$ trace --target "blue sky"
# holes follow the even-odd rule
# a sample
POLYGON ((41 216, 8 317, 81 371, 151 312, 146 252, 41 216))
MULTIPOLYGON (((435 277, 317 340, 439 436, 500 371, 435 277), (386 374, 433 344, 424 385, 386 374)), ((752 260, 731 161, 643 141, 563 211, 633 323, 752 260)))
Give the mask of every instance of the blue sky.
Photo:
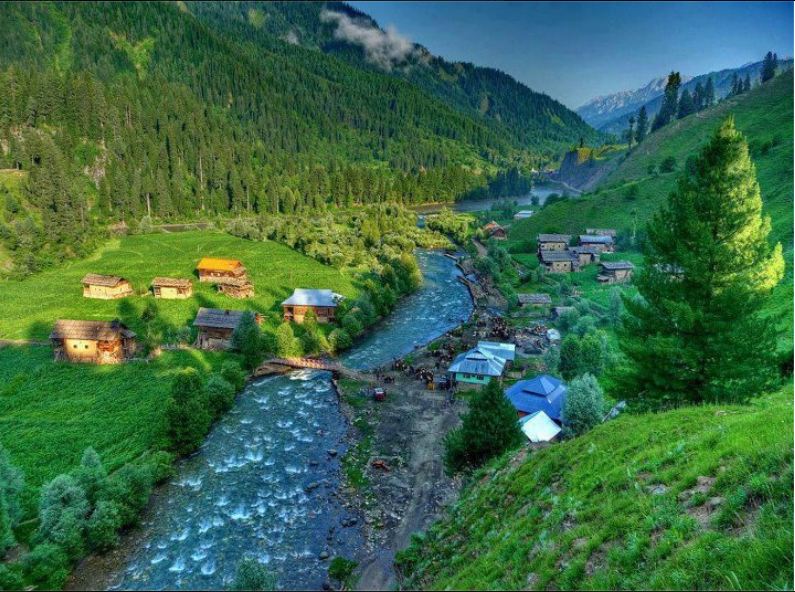
POLYGON ((355 1, 349 3, 374 17, 382 27, 393 25, 402 34, 446 59, 500 68, 535 90, 545 92, 570 107, 578 107, 592 97, 642 86, 652 78, 676 70, 691 76, 760 60, 769 49, 791 58, 793 51, 793 2, 787 2, 508 2, 377 2, 355 1))

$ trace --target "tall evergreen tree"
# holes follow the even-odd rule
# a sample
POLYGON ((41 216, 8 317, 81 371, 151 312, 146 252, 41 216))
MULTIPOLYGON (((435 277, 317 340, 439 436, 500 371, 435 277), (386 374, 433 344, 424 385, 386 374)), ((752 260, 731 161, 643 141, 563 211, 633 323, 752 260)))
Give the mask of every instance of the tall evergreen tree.
POLYGON ((645 138, 648 130, 648 117, 645 105, 640 108, 637 119, 636 136, 636 141, 639 145, 645 138))
POLYGON ((768 52, 763 60, 760 79, 762 83, 763 83, 771 79, 775 76, 777 65, 777 56, 772 52, 768 52))
POLYGON ((695 105, 693 101, 692 97, 689 91, 686 88, 682 93, 679 102, 678 107, 677 118, 681 119, 695 112, 695 105))
POLYGON ((748 74, 747 73, 743 83, 743 92, 748 92, 751 88, 751 86, 750 75, 748 74))
POLYGON ((724 122, 679 179, 675 190, 649 224, 646 251, 646 264, 637 282, 641 298, 625 301, 627 313, 621 346, 631 363, 621 381, 625 396, 647 407, 662 408, 689 403, 716 402, 740 402, 763 392, 775 378, 774 361, 776 338, 772 321, 762 316, 763 307, 772 290, 783 276, 784 262, 780 244, 772 248, 766 239, 770 231, 770 218, 762 215, 761 194, 746 142, 730 118, 724 122))
POLYGON ((664 92, 662 105, 660 110, 655 117, 652 126, 652 132, 666 125, 676 116, 678 107, 678 93, 681 82, 681 77, 679 73, 672 71, 669 75, 664 92))
POLYGON ((714 105, 715 101, 715 89, 712 77, 709 77, 705 86, 704 93, 704 108, 708 108, 714 105))

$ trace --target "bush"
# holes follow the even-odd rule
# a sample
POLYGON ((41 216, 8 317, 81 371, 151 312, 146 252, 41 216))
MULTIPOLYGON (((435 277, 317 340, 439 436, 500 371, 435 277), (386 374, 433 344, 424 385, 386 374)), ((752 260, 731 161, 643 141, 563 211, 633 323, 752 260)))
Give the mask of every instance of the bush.
POLYGON ((208 430, 212 419, 208 410, 206 390, 201 377, 198 371, 192 368, 186 368, 176 375, 171 385, 171 395, 166 408, 167 432, 171 448, 179 455, 189 454, 197 449, 203 440, 208 430))
POLYGON ((21 494, 25 487, 23 473, 17 468, 12 465, 8 454, 0 443, 0 496, 4 501, 6 510, 12 527, 16 526, 22 518, 21 494))
POLYGON ((145 460, 146 469, 149 473, 152 484, 161 484, 175 475, 175 469, 173 463, 174 459, 174 455, 168 452, 160 450, 148 455, 145 460))
POLYGON ((84 489, 89 505, 92 506, 96 504, 97 499, 101 497, 108 484, 108 474, 99 456, 94 449, 89 447, 83 453, 80 465, 73 473, 76 480, 80 486, 84 489))
POLYGON ((263 565, 253 559, 243 559, 238 564, 235 577, 229 589, 233 591, 258 590, 275 590, 275 578, 271 572, 263 565))
POLYGON ((62 588, 69 574, 67 554, 58 545, 47 543, 37 545, 23 560, 23 570, 27 580, 41 589, 48 590, 57 590, 62 588))
POLYGON ((242 354, 245 367, 249 369, 255 368, 262 360, 262 341, 260 329, 252 312, 246 311, 242 316, 232 336, 232 347, 242 354))
POLYGON ((219 374, 212 374, 208 380, 206 387, 209 408, 213 417, 217 418, 224 414, 233 406, 235 398, 235 390, 233 386, 219 374))
POLYGON ((553 374, 557 374, 558 372, 560 361, 560 349, 556 347, 550 347, 544 354, 543 359, 544 365, 546 369, 546 372, 553 374))
POLYGON ((121 519, 121 528, 136 524, 140 513, 148 502, 153 487, 153 475, 149 468, 127 463, 109 478, 109 482, 106 500, 115 502, 121 519))
POLYGON ((676 158, 672 156, 668 156, 661 162, 659 170, 663 173, 668 173, 673 172, 676 168, 676 158))
POLYGON ((25 586, 21 571, 21 566, 18 564, 4 564, 0 563, 0 590, 23 590, 25 586))
POLYGON ((121 526, 121 514, 117 504, 110 501, 99 501, 87 522, 87 538, 92 549, 101 552, 107 551, 117 546, 119 541, 119 537, 118 532, 121 526))
POLYGON ((281 357, 298 357, 302 355, 300 341, 296 338, 290 323, 284 322, 279 327, 276 332, 277 348, 277 354, 281 357))
POLYGON ((349 334, 343 328, 335 328, 329 336, 330 345, 335 352, 339 352, 348 348, 352 345, 352 340, 349 334))
POLYGON ((38 537, 41 541, 57 544, 67 555, 71 559, 76 559, 82 556, 84 549, 84 536, 86 517, 90 508, 86 493, 74 477, 66 474, 61 474, 42 487, 40 500, 38 537))
POLYGON ((593 316, 587 315, 580 318, 572 328, 572 331, 581 337, 585 336, 595 330, 597 323, 597 319, 593 316))
POLYGON ((632 184, 625 190, 624 195, 624 199, 628 201, 633 201, 637 200, 640 194, 639 188, 636 184, 632 184))
POLYGON ((500 383, 493 379, 488 385, 472 397, 468 413, 463 416, 463 425, 446 436, 444 460, 447 470, 453 473, 480 466, 490 459, 508 450, 516 447, 522 442, 523 436, 518 426, 516 410, 504 395, 500 383))
POLYGON ((604 414, 604 401, 602 389, 594 376, 586 373, 581 377, 574 380, 569 384, 563 410, 564 425, 566 434, 572 436, 580 436, 602 422, 604 414))
POLYGON ((350 585, 353 572, 357 566, 357 562, 341 557, 335 557, 330 563, 328 572, 329 577, 337 581, 341 588, 353 588, 350 585))
POLYGON ((240 390, 245 386, 246 378, 246 374, 238 363, 231 360, 223 361, 220 372, 221 377, 233 386, 236 392, 240 390))

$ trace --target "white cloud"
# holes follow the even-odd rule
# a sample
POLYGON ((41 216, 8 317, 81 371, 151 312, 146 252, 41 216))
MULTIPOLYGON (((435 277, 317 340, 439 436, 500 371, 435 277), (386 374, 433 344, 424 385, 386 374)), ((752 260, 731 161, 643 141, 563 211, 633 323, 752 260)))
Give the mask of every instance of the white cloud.
POLYGON ((394 27, 390 26, 384 31, 363 20, 356 20, 344 14, 323 9, 320 16, 323 22, 336 22, 335 37, 360 46, 364 49, 366 57, 369 61, 387 70, 413 56, 419 55, 419 50, 410 39, 400 34, 394 27))

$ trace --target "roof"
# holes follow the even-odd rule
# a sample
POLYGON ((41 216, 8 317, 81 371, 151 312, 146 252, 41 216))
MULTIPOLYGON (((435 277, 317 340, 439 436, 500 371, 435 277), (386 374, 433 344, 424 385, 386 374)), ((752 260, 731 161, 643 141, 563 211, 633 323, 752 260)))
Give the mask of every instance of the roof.
POLYGON ((612 262, 601 262, 600 265, 606 270, 617 270, 634 269, 634 265, 628 261, 616 261, 612 262))
POLYGON ((575 310, 575 307, 571 306, 557 306, 552 309, 553 313, 557 315, 561 315, 573 310, 575 310))
POLYGON ((57 320, 50 335, 50 339, 77 339, 107 341, 122 338, 134 338, 136 334, 119 321, 61 320, 57 320))
POLYGON ((571 235, 561 234, 539 234, 537 237, 538 242, 563 242, 567 243, 571 240, 571 235))
POLYGON ((82 280, 83 284, 95 285, 99 286, 114 287, 121 282, 127 281, 126 279, 118 276, 105 275, 89 273, 84 276, 82 280))
POLYGON ((192 284, 190 280, 182 278, 162 277, 159 276, 152 279, 152 286, 163 287, 190 288, 192 284))
POLYGON ((219 328, 235 329, 243 315, 247 311, 222 309, 214 309, 201 307, 198 311, 193 323, 194 326, 202 327, 219 328))
POLYGON ((613 244, 613 237, 606 235, 580 235, 579 238, 580 243, 605 244, 613 244))
POLYGON ((497 377, 502 375, 505 364, 505 360, 492 354, 488 350, 477 347, 458 355, 448 369, 449 373, 460 373, 465 374, 497 377))
POLYGON ((551 295, 544 293, 534 293, 528 294, 525 293, 521 294, 516 295, 520 304, 551 304, 551 295))
POLYGON ((230 277, 226 277, 224 278, 220 278, 217 284, 222 285, 242 287, 253 287, 252 283, 248 279, 244 278, 230 277))
POLYGON ((534 213, 534 211, 532 210, 519 210, 514 216, 514 218, 527 218, 531 217, 534 213))
POLYGON ((564 261, 572 261, 576 255, 574 253, 567 251, 557 251, 541 250, 541 260, 545 263, 557 262, 564 261))
POLYGON ((502 228, 497 222, 492 220, 483 227, 486 230, 495 230, 502 229, 502 228))
POLYGON ((557 329, 553 328, 549 328, 546 332, 546 336, 549 341, 558 341, 561 339, 561 335, 559 331, 557 329))
POLYGON ((538 411, 522 418, 518 421, 521 430, 531 442, 548 442, 555 438, 562 430, 544 411, 538 411))
POLYGON ((617 233, 615 229, 608 228, 604 229, 596 228, 586 228, 586 233, 589 235, 604 235, 608 236, 615 237, 617 233))
POLYGON ((573 252, 578 254, 583 253, 596 255, 600 255, 601 253, 598 247, 583 245, 571 247, 568 249, 573 252))
POLYGON ((206 257, 200 260, 196 269, 207 271, 233 271, 242 266, 242 262, 235 259, 212 258, 206 257))
POLYGON ((516 347, 515 344, 510 343, 506 343, 486 341, 479 341, 477 346, 481 351, 485 351, 497 357, 507 361, 513 361, 515 358, 515 351, 516 347))
POLYGON ((529 414, 542 411, 553 420, 560 422, 562 417, 562 409, 568 389, 561 380, 549 375, 543 374, 530 379, 517 382, 508 389, 505 394, 517 410, 529 414))
POLYGON ((282 302, 282 306, 290 305, 307 306, 336 307, 339 301, 345 298, 329 289, 308 289, 296 288, 293 293, 289 298, 282 302))

